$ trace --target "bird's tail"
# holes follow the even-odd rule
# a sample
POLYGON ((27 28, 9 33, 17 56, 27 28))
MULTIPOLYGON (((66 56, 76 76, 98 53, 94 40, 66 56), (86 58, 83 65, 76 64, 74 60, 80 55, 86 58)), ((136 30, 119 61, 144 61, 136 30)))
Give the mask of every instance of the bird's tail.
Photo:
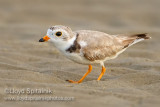
POLYGON ((123 41, 124 47, 125 48, 126 48, 132 45, 137 43, 146 39, 150 39, 151 37, 146 34, 148 33, 145 33, 141 34, 136 34, 126 37, 128 38, 123 41))
POLYGON ((149 34, 145 33, 142 33, 144 34, 137 34, 129 36, 137 39, 150 39, 151 37, 147 35, 149 34))

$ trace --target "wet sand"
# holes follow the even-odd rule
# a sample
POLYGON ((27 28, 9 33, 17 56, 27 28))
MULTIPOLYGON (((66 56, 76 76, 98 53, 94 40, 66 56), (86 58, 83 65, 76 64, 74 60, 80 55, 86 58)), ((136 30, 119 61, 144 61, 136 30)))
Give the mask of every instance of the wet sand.
MULTIPOLYGON (((79 1, 71 0, 65 1, 57 0, 59 1, 43 0, 28 0, 24 1, 20 0, 0 0, 0 80, 0 106, 6 107, 13 106, 51 106, 59 106, 63 107, 67 106, 74 107, 90 106, 95 107, 100 106, 117 107, 160 107, 160 43, 160 15, 159 13, 160 7, 159 8, 160 0, 143 0, 141 1, 137 0, 131 1, 127 0, 119 1, 109 1, 103 0, 99 1, 93 0, 83 0, 79 1), (74 30, 86 29, 93 30, 97 30, 111 34, 134 33, 148 33, 153 39, 144 41, 133 46, 128 49, 117 58, 106 62, 105 64, 107 71, 100 82, 96 82, 102 68, 98 65, 93 65, 93 70, 86 78, 82 84, 71 84, 66 82, 67 79, 77 80, 81 78, 88 68, 88 66, 77 64, 67 59, 60 53, 49 43, 39 43, 38 40, 46 34, 46 30, 52 25, 58 25, 56 24, 66 25, 70 27, 74 30), (43 97, 48 96, 75 97, 73 101, 26 101, 6 101, 5 98, 10 96, 15 97, 21 95, 13 94, 8 94, 4 91, 7 89, 28 89, 26 88, 37 89, 42 88, 47 89, 51 89, 54 93, 46 95, 47 94, 41 94, 31 95, 34 97, 39 96, 43 97)), ((26 94, 22 94, 22 96, 26 96, 26 94)))

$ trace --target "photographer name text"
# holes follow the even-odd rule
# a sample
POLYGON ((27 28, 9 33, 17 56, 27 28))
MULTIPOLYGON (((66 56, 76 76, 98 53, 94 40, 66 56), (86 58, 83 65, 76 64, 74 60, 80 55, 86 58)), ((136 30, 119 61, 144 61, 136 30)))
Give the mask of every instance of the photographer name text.
POLYGON ((38 88, 36 89, 32 88, 34 89, 30 88, 24 88, 20 89, 12 88, 5 88, 4 92, 7 94, 18 95, 26 94, 30 95, 41 94, 53 94, 54 93, 53 90, 52 90, 48 88, 38 88))

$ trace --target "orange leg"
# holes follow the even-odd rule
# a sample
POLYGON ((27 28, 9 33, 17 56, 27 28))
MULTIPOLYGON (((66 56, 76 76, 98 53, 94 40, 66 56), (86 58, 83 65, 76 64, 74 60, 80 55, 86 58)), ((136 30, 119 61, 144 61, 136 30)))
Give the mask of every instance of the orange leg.
POLYGON ((104 74, 106 70, 106 69, 103 65, 102 67, 102 71, 97 80, 99 81, 102 77, 104 74))
POLYGON ((69 81, 71 83, 81 83, 85 78, 91 71, 92 69, 92 65, 89 65, 89 68, 85 75, 78 81, 68 80, 65 81, 69 81))

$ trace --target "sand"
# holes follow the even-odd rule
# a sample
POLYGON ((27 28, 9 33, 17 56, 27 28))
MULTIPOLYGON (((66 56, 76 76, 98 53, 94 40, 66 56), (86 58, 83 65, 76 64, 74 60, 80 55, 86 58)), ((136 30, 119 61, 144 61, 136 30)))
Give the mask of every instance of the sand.
POLYGON ((127 0, 116 1, 98 0, 64 0, 66 1, 59 0, 55 1, 49 0, 0 0, 0 107, 21 106, 42 106, 75 107, 90 106, 95 107, 99 106, 101 107, 105 106, 110 107, 160 107, 160 43, 160 39, 160 16, 159 12, 160 8, 160 0, 133 0, 135 1, 127 0), (38 40, 45 35, 48 28, 52 25, 58 25, 56 24, 66 25, 75 30, 85 29, 102 31, 111 34, 134 33, 148 33, 153 38, 150 40, 146 40, 131 47, 117 58, 106 62, 105 64, 107 71, 100 82, 96 82, 102 68, 98 65, 93 65, 93 70, 81 84, 72 84, 65 81, 67 79, 77 80, 81 78, 88 68, 88 66, 77 64, 67 59, 55 49, 53 45, 49 43, 39 43, 38 40), (18 97, 16 96, 29 97, 45 97, 49 96, 66 97, 73 97, 73 101, 6 101, 6 98, 11 97, 18 97), (25 90, 28 88, 33 89, 49 89, 54 92, 51 94, 39 94, 29 95, 25 92, 24 94, 7 94, 6 89, 25 90))

